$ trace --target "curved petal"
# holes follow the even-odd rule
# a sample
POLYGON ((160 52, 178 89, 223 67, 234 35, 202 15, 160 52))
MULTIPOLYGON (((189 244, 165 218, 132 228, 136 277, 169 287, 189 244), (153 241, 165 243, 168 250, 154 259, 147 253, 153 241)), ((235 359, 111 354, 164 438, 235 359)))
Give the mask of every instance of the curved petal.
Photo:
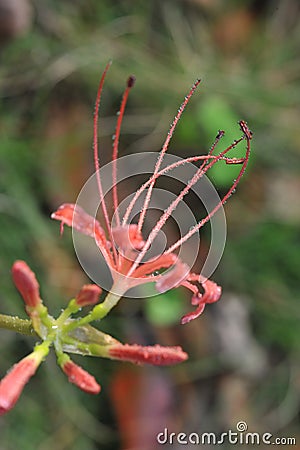
POLYGON ((163 268, 168 268, 175 264, 176 260, 178 259, 177 255, 173 254, 162 254, 162 255, 145 263, 141 265, 133 272, 132 276, 133 278, 137 278, 152 274, 154 272, 163 268))
POLYGON ((195 310, 183 316, 181 320, 181 324, 185 324, 195 319, 201 315, 205 308, 205 303, 202 303, 198 305, 198 306, 195 310))
POLYGON ((86 235, 90 236, 94 238, 106 261, 110 266, 114 266, 113 262, 112 257, 109 251, 110 246, 110 242, 106 238, 104 231, 97 220, 93 217, 86 213, 80 206, 73 204, 69 203, 65 203, 58 208, 58 210, 51 214, 51 218, 57 220, 61 221, 62 231, 65 224, 75 229, 79 232, 86 235))
POLYGON ((175 287, 179 287, 181 283, 186 279, 189 274, 189 266, 178 259, 173 269, 168 272, 159 279, 156 283, 156 288, 160 294, 170 289, 175 287))

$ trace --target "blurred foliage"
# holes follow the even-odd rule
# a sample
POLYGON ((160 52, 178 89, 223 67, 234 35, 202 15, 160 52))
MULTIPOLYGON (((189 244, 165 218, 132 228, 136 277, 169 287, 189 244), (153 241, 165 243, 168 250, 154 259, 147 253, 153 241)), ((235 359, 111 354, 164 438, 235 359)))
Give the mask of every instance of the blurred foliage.
MULTIPOLYGON (((46 363, 28 386, 15 410, 0 420, 0 450, 97 449, 156 448, 144 425, 154 422, 161 429, 169 423, 178 431, 217 431, 235 427, 236 421, 247 419, 253 431, 262 430, 288 436, 297 435, 296 420, 299 408, 299 282, 300 257, 299 240, 300 136, 298 132, 300 87, 300 10, 297 0, 256 1, 192 0, 161 1, 55 0, 0 0, 0 230, 1 313, 24 315, 22 305, 10 279, 9 270, 14 259, 25 259, 36 272, 51 311, 59 310, 86 280, 74 256, 70 232, 60 240, 58 226, 49 220, 50 212, 62 202, 75 200, 82 185, 92 171, 92 116, 95 94, 100 74, 108 60, 113 60, 101 107, 100 135, 102 162, 109 161, 116 113, 127 76, 133 72, 138 79, 130 98, 123 126, 120 154, 159 149, 177 108, 194 80, 200 76, 202 83, 180 123, 170 146, 170 152, 185 156, 207 151, 220 127, 226 130, 224 145, 239 135, 236 120, 245 119, 254 133, 253 150, 251 165, 236 194, 226 206, 229 234, 224 258, 214 278, 222 284, 223 292, 236 297, 246 312, 250 332, 265 361, 264 371, 243 372, 242 356, 238 367, 230 365, 230 358, 219 353, 216 327, 219 305, 214 305, 198 322, 182 327, 175 325, 175 316, 181 317, 182 301, 176 292, 148 301, 124 301, 103 325, 103 329, 124 340, 182 346, 191 354, 189 362, 175 369, 123 369, 119 364, 85 358, 85 363, 104 387, 100 397, 92 398, 68 384, 52 359, 46 363), (145 430, 144 441, 140 438, 136 430, 145 430)), ((29 351, 32 341, 0 330, 1 344, 0 360, 1 374, 29 351)), ((231 170, 229 179, 223 167, 212 175, 221 192, 235 175, 231 170)), ((240 319, 232 313, 233 326, 240 319)), ((244 354, 250 353, 250 347, 242 349, 244 354)))

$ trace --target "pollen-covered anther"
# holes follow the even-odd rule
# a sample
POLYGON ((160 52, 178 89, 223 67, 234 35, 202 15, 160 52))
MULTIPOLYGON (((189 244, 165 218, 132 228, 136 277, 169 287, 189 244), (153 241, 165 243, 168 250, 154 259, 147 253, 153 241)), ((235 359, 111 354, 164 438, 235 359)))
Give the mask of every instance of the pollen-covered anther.
POLYGON ((237 164, 237 165, 239 164, 243 164, 245 162, 245 158, 238 158, 232 157, 234 158, 226 158, 225 160, 226 164, 230 165, 237 164))
POLYGON ((134 75, 130 75, 132 76, 129 76, 127 82, 127 86, 128 88, 132 88, 134 85, 136 81, 136 77, 134 75))
POLYGON ((247 139, 251 140, 253 135, 252 131, 249 129, 247 124, 244 120, 240 120, 242 121, 239 121, 239 124, 242 131, 245 135, 247 138, 247 139))
POLYGON ((163 347, 158 345, 152 346, 146 346, 146 347, 135 344, 134 345, 124 344, 116 344, 109 349, 109 357, 120 360, 127 361, 135 363, 144 363, 161 366, 166 365, 173 365, 185 361, 188 357, 187 353, 183 351, 181 347, 178 346, 174 347, 163 347))
POLYGON ((210 280, 202 280, 201 276, 193 274, 189 277, 191 281, 196 281, 201 283, 204 290, 204 294, 197 293, 192 296, 191 302, 193 306, 198 306, 195 310, 189 313, 182 317, 181 322, 183 325, 199 317, 203 313, 206 304, 214 303, 214 302, 218 301, 221 295, 222 291, 221 287, 214 282, 210 280))
POLYGON ((18 260, 13 264, 12 269, 12 277, 15 285, 22 296, 25 303, 28 307, 34 308, 41 304, 39 289, 39 285, 33 272, 29 267, 24 261, 18 260))

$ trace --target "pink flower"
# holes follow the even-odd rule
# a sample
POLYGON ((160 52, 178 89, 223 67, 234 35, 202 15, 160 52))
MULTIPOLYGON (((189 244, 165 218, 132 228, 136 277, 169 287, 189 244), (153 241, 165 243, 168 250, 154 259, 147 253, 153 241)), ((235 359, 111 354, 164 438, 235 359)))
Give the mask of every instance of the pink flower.
POLYGON ((24 387, 29 380, 35 373, 41 361, 41 360, 34 352, 17 363, 13 367, 1 381, 0 384, 0 416, 12 409, 18 400, 22 392, 24 387))
POLYGON ((192 292, 192 304, 197 308, 182 318, 182 323, 186 323, 200 315, 208 303, 216 302, 220 298, 221 289, 217 284, 191 272, 186 264, 180 260, 176 253, 180 246, 199 230, 231 196, 245 171, 250 153, 250 142, 252 134, 243 120, 239 122, 243 136, 216 156, 212 154, 225 132, 219 131, 215 141, 208 154, 204 156, 194 156, 177 162, 161 169, 162 162, 177 124, 190 99, 200 82, 197 80, 184 100, 171 126, 156 163, 153 174, 148 181, 141 186, 135 194, 126 211, 124 217, 120 217, 118 207, 117 170, 118 146, 122 121, 129 92, 134 83, 134 78, 130 77, 127 82, 127 86, 124 93, 117 122, 112 155, 113 204, 115 225, 112 225, 105 202, 99 168, 98 147, 98 113, 104 81, 109 65, 108 64, 101 78, 97 95, 94 120, 94 159, 97 181, 104 221, 104 229, 95 218, 87 214, 82 208, 77 205, 67 203, 62 205, 53 213, 51 217, 61 222, 61 231, 65 224, 94 239, 110 269, 114 283, 123 295, 128 289, 138 285, 154 281, 158 292, 163 292, 174 287, 184 286, 192 292), (144 257, 166 222, 182 199, 206 172, 215 164, 222 160, 229 164, 240 164, 241 168, 239 174, 224 197, 212 211, 186 234, 160 255, 143 263, 144 257), (144 221, 156 180, 167 172, 184 164, 201 160, 201 165, 187 185, 170 205, 162 214, 158 221, 147 237, 143 237, 143 229, 144 221), (128 223, 131 211, 142 192, 146 192, 146 197, 136 225, 128 223), (246 140, 246 152, 244 158, 230 158, 225 155, 242 140, 246 140), (164 269, 171 269, 163 273, 155 273, 164 269), (200 286, 204 290, 204 294, 200 294, 200 286))
POLYGON ((12 269, 12 277, 15 285, 22 296, 25 303, 27 307, 31 308, 35 308, 41 304, 39 289, 39 285, 34 274, 26 263, 23 261, 18 260, 13 264, 12 269))
POLYGON ((100 392, 101 388, 95 379, 95 378, 82 368, 69 359, 61 365, 63 371, 68 377, 69 382, 74 384, 82 390, 88 393, 97 394, 100 392))

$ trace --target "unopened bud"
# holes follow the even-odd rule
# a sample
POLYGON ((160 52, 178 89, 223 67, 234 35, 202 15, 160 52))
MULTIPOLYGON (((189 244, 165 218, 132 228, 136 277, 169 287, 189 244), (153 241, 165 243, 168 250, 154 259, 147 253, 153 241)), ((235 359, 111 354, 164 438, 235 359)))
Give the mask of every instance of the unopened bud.
POLYGON ((26 306, 34 308, 41 304, 39 289, 39 285, 36 279, 35 275, 29 267, 24 261, 19 260, 14 263, 12 267, 12 277, 15 285, 22 296, 26 306))
POLYGON ((79 292, 76 297, 76 304, 81 307, 87 306, 89 305, 93 305, 97 303, 102 292, 102 289, 96 285, 88 284, 89 285, 84 285, 79 292))
POLYGON ((68 360, 60 365, 63 371, 68 377, 69 382, 74 384, 82 390, 88 393, 97 394, 100 392, 101 388, 93 376, 72 361, 68 357, 68 360))
POLYGON ((42 360, 33 353, 26 357, 13 366, 13 367, 2 380, 0 383, 0 416, 12 409, 18 400, 22 392, 24 387, 29 380, 35 373, 41 361, 42 360))

